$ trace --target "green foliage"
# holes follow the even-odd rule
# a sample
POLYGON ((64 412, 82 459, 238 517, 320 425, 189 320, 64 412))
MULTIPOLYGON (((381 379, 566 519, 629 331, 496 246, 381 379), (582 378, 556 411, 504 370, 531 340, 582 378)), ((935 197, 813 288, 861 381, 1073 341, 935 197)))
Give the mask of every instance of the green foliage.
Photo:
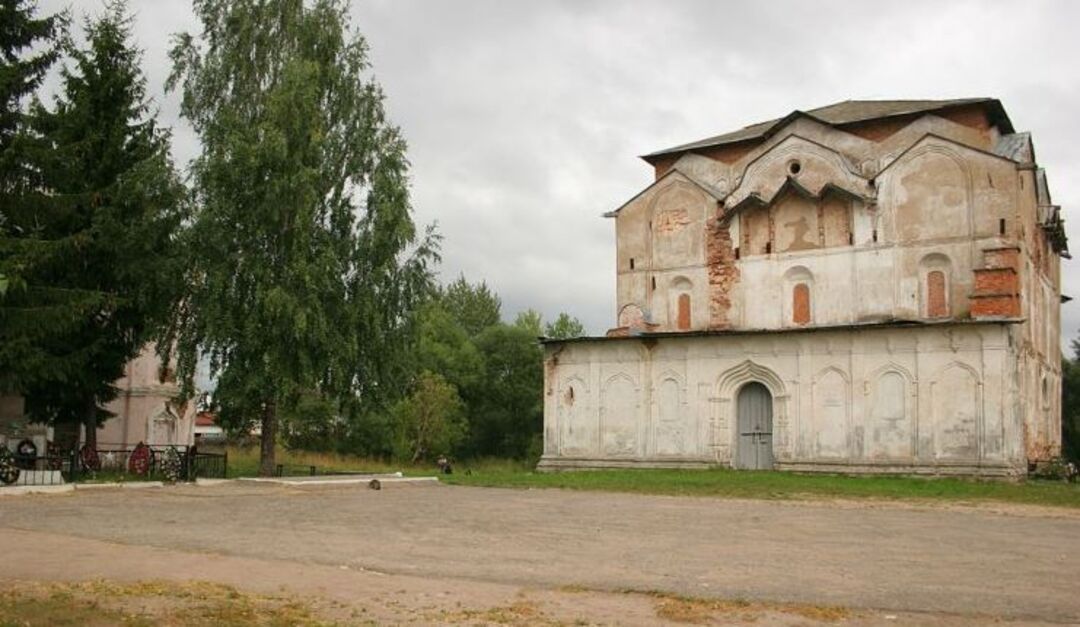
POLYGON ((277 408, 293 407, 301 394, 313 390, 344 405, 359 402, 365 414, 390 405, 401 393, 399 381, 407 378, 415 309, 431 288, 429 264, 436 260, 434 234, 418 239, 409 204, 406 146, 397 128, 386 122, 381 88, 370 76, 365 40, 349 28, 347 4, 340 0, 268 0, 256 3, 221 0, 195 0, 194 7, 203 31, 201 40, 187 34, 179 35, 171 52, 174 68, 169 84, 182 90, 182 111, 202 140, 202 153, 193 164, 193 181, 199 208, 188 241, 192 254, 185 280, 190 294, 176 314, 177 325, 166 339, 179 338, 180 375, 189 382, 201 350, 208 355, 224 422, 246 422, 262 414, 266 471, 271 469, 277 408))
POLYGON ((1062 358, 1062 455, 1075 463, 1080 463, 1080 341, 1073 339, 1072 346, 1074 354, 1072 359, 1062 358))
POLYGON ((467 333, 454 317, 439 302, 431 302, 422 309, 419 322, 416 355, 418 370, 438 373, 459 389, 469 388, 478 385, 484 373, 483 357, 467 333))
POLYGON ((583 472, 540 473, 518 470, 494 470, 466 475, 460 473, 442 478, 446 482, 463 485, 524 488, 550 488, 655 494, 764 499, 805 499, 809 498, 882 499, 958 502, 1009 502, 1061 507, 1080 508, 1080 485, 1054 482, 1029 481, 1022 483, 941 478, 850 476, 815 474, 811 475, 771 471, 748 471, 718 468, 705 470, 602 470, 583 472))
POLYGON ((488 327, 474 340, 484 359, 484 374, 480 385, 463 390, 463 395, 468 405, 471 431, 468 451, 475 456, 499 456, 522 458, 528 454, 532 442, 542 430, 542 352, 535 336, 531 331, 514 326, 499 324, 488 327))
POLYGON ((331 450, 344 434, 346 424, 338 409, 338 404, 334 399, 328 398, 316 391, 303 391, 292 400, 291 404, 280 408, 282 427, 282 440, 287 447, 311 450, 331 450))
POLYGON ((425 371, 420 374, 414 391, 410 396, 400 401, 394 409, 395 427, 394 450, 396 458, 414 463, 423 460, 432 461, 441 455, 449 455, 464 438, 467 428, 467 423, 464 413, 464 406, 455 387, 439 375, 425 371))
POLYGON ((35 18, 35 4, 29 0, 0 0, 0 193, 7 194, 13 191, 32 171, 22 159, 21 145, 28 139, 23 133, 27 118, 21 104, 24 99, 35 92, 60 54, 59 46, 66 24, 66 16, 62 14, 35 18))
POLYGON ((87 48, 64 47, 72 62, 61 70, 62 89, 50 110, 35 102, 29 124, 36 145, 27 162, 37 168, 39 192, 21 194, 6 212, 6 231, 0 238, 0 271, 12 278, 12 286, 0 304, 0 372, 4 372, 3 386, 26 395, 28 413, 38 420, 86 420, 93 425, 107 415, 98 407, 116 395, 112 383, 164 323, 176 294, 174 277, 180 267, 173 240, 185 215, 185 191, 169 159, 169 133, 157 127, 140 68, 141 54, 132 44, 125 3, 109 2, 104 15, 86 21, 87 48))
POLYGON ((564 312, 559 314, 558 318, 553 322, 547 324, 544 333, 545 337, 553 339, 567 339, 577 337, 581 337, 586 334, 584 326, 579 320, 564 312))
POLYGON ((501 299, 483 282, 471 284, 462 276, 440 291, 439 299, 445 310, 451 314, 470 337, 478 336, 483 330, 501 321, 501 299))
POLYGON ((514 322, 514 326, 530 333, 536 338, 540 337, 543 333, 543 328, 542 317, 540 313, 533 309, 528 309, 518 313, 514 322))
POLYGON ((43 327, 56 330, 70 326, 93 309, 101 295, 46 289, 31 278, 31 289, 36 291, 37 308, 22 315, 28 307, 17 307, 10 298, 26 298, 28 271, 19 251, 41 226, 35 215, 37 208, 46 204, 48 196, 43 190, 41 154, 45 149, 44 139, 30 129, 33 120, 23 104, 27 97, 33 94, 59 56, 67 18, 61 15, 35 17, 35 4, 24 0, 0 0, 0 278, 3 284, 0 303, 0 392, 19 392, 29 383, 49 372, 67 374, 68 370, 60 368, 34 343, 47 334, 43 327))

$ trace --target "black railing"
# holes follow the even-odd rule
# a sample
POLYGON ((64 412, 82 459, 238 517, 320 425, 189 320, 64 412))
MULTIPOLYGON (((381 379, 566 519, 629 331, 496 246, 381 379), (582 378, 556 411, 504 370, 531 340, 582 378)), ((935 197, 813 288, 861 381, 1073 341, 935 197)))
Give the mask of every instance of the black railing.
POLYGON ((227 478, 228 454, 201 452, 194 447, 180 446, 154 446, 140 445, 128 448, 90 449, 85 446, 77 450, 40 456, 15 453, 9 456, 6 463, 0 459, 0 485, 56 485, 73 482, 158 480, 167 482, 194 481, 198 478, 227 478))
POLYGON ((219 453, 206 453, 194 451, 188 457, 189 463, 187 475, 187 481, 193 481, 198 477, 207 478, 218 478, 223 479, 227 478, 228 464, 228 456, 227 452, 219 453))
POLYGON ((275 468, 275 476, 279 477, 292 476, 317 476, 317 467, 314 465, 293 465, 277 464, 275 468))

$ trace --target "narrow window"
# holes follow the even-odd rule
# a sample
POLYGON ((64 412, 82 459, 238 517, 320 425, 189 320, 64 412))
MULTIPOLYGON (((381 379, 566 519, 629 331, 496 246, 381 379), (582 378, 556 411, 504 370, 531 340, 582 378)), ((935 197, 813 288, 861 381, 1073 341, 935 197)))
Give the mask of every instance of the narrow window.
POLYGON ((771 254, 772 250, 772 243, 771 241, 766 243, 765 248, 765 254, 771 254))
POLYGON ((927 316, 931 318, 939 318, 948 316, 948 306, 946 292, 946 281, 944 272, 939 270, 933 270, 927 274, 927 284, 926 288, 927 298, 927 316))
POLYGON ((635 262, 634 258, 630 258, 629 261, 629 267, 632 271, 635 267, 635 262))
POLYGON ((875 243, 879 242, 878 241, 878 234, 876 229, 875 228, 872 232, 872 241, 875 243))
POLYGON ((1006 233, 1006 220, 1003 218, 999 220, 999 234, 1001 235, 1005 235, 1006 233))
POLYGON ((810 294, 808 285, 804 283, 800 283, 794 286, 793 293, 792 318, 793 323, 799 325, 804 325, 810 323, 810 294))
POLYGON ((678 307, 677 326, 678 330, 689 330, 691 327, 691 304, 690 295, 685 293, 678 296, 678 307))
POLYGON ((734 257, 736 260, 740 259, 740 247, 735 247, 734 250, 734 257))
POLYGON ((651 282, 651 286, 652 290, 656 291, 656 278, 654 277, 652 277, 651 282))

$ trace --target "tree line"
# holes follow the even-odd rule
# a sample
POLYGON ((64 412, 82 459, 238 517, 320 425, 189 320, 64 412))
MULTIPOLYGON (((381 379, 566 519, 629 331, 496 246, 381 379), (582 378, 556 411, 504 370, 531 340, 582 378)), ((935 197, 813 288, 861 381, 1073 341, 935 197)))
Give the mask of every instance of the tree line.
POLYGON ((542 411, 540 334, 564 337, 583 333, 580 323, 564 314, 545 327, 537 313, 528 310, 509 325, 501 321, 500 300, 486 285, 461 278, 444 287, 436 283, 440 238, 434 227, 419 228, 413 220, 405 139, 386 113, 382 89, 372 76, 366 41, 350 22, 345 0, 193 0, 201 32, 174 34, 169 52, 173 68, 165 88, 180 94, 181 114, 198 136, 201 151, 185 169, 171 162, 169 130, 160 126, 131 30, 131 13, 123 0, 105 1, 103 13, 82 21, 83 43, 75 42, 70 14, 40 15, 31 0, 0 0, 0 381, 0 393, 23 395, 29 418, 75 433, 84 424, 90 446, 124 366, 152 342, 166 365, 161 377, 177 376, 186 398, 193 394, 196 369, 205 364, 216 383, 212 406, 227 429, 261 428, 261 473, 273 471, 275 444, 423 460, 442 455, 523 457, 538 454, 542 411), (61 87, 49 103, 39 97, 42 81, 58 65, 61 87))

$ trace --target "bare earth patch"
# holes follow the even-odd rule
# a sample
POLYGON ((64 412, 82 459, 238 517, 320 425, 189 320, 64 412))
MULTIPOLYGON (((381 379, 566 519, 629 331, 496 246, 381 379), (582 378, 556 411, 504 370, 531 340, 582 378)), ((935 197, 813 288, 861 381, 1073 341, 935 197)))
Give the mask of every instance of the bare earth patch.
POLYGON ((1080 606, 1073 584, 1080 576, 1080 520, 1070 515, 1041 515, 1039 510, 865 506, 817 501, 813 504, 538 490, 507 490, 439 486, 389 487, 377 492, 361 486, 297 487, 225 484, 211 487, 186 486, 142 491, 105 490, 50 496, 12 497, 0 503, 0 600, 0 624, 59 624, 66 611, 73 624, 391 624, 547 625, 602 624, 903 625, 978 625, 994 622, 1032 624, 1080 621, 1080 606))

